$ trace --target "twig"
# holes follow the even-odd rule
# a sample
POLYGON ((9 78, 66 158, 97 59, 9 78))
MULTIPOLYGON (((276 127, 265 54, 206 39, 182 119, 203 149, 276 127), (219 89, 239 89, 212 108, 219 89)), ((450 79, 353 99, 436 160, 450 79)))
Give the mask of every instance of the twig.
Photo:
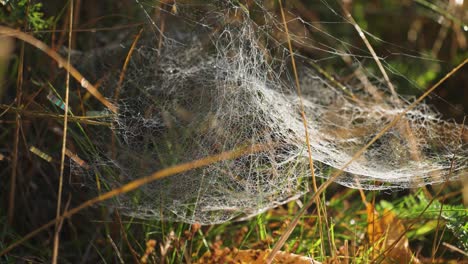
MULTIPOLYGON (((317 192, 317 187, 313 160, 312 155, 312 151, 310 141, 307 119, 305 113, 305 109, 302 97, 302 93, 298 74, 295 61, 294 53, 290 36, 282 3, 282 0, 280 0, 279 4, 282 20, 287 38, 288 46, 291 57, 291 62, 295 79, 295 82, 299 100, 301 116, 304 128, 306 142, 308 154, 309 163, 309 167, 312 178, 312 184, 314 192, 317 192)), ((322 220, 320 206, 320 200, 318 196, 316 198, 316 203, 318 208, 317 213, 318 211, 319 231, 320 237, 322 242, 324 241, 323 235, 322 224, 322 220)), ((277 252, 273 249, 269 256, 272 255, 274 256, 277 252)), ((274 260, 272 258, 265 261, 269 264, 274 260)), ((323 247, 324 243, 321 242, 322 251, 324 251, 323 247)))
MULTIPOLYGON (((443 43, 447 36, 452 23, 453 22, 447 19, 443 19, 440 30, 439 30, 437 39, 435 41, 432 48, 431 53, 434 58, 437 58, 439 52, 442 47, 443 43)), ((447 6, 448 11, 453 11, 452 8, 452 1, 449 1, 448 8, 447 6)))
POLYGON ((309 59, 310 60, 305 60, 305 63, 314 68, 317 72, 323 76, 335 87, 340 89, 349 96, 350 96, 352 100, 357 102, 358 100, 351 90, 349 89, 338 81, 332 76, 324 69, 317 64, 311 60, 309 59))
POLYGON ((109 234, 108 233, 107 237, 112 246, 116 253, 118 259, 121 264, 124 264, 125 263, 118 248, 109 234))
POLYGON ((127 236, 126 231, 122 223, 120 215, 118 209, 115 209, 116 218, 121 230, 121 233, 132 255, 135 262, 136 263, 140 262, 139 261, 139 257, 137 253, 133 248, 130 243, 127 236))
POLYGON ((120 94, 120 90, 122 86, 125 76, 126 71, 128 66, 128 64, 135 48, 137 43, 140 38, 143 31, 143 28, 141 28, 135 38, 129 50, 122 68, 122 70, 119 76, 118 84, 117 85, 114 96, 114 101, 117 102, 119 98, 120 94))
POLYGON ((291 62, 293 69, 295 79, 296 87, 299 99, 300 106, 301 116, 303 122, 305 133, 307 147, 309 159, 309 163, 313 182, 313 187, 316 192, 317 188, 314 170, 311 147, 310 146, 310 140, 307 121, 305 114, 305 108, 303 102, 301 89, 295 61, 294 54, 290 37, 289 38, 289 33, 284 12, 282 4, 282 1, 279 1, 280 9, 282 18, 284 25, 285 31, 287 36, 288 44, 289 51, 291 55, 291 62))
MULTIPOLYGON (((70 74, 71 73, 67 72, 66 79, 66 86, 64 108, 64 124, 61 153, 59 181, 57 202, 56 219, 60 219, 61 209, 61 205, 63 185, 64 166, 66 149, 68 122, 69 95, 70 83, 70 74)), ((73 17, 74 13, 73 10, 74 0, 71 0, 69 3, 70 9, 69 18, 68 47, 67 64, 70 64, 71 56, 71 52, 73 28, 73 17)), ((55 264, 57 263, 60 234, 60 230, 63 222, 63 220, 56 222, 54 237, 53 251, 52 258, 52 263, 55 264)))
MULTIPOLYGON (((144 23, 133 23, 129 24, 121 25, 109 27, 89 28, 77 28, 73 29, 74 34, 75 33, 82 32, 89 32, 94 33, 102 31, 114 31, 130 28, 138 27, 144 25, 144 23)), ((59 29, 53 30, 43 30, 27 31, 23 31, 26 33, 53 33, 66 32, 69 30, 65 29, 63 30, 59 29)))
POLYGON ((343 10, 346 16, 350 21, 351 23, 355 28, 361 38, 370 52, 375 61, 385 80, 391 92, 392 96, 392 98, 398 102, 398 94, 397 94, 395 89, 389 78, 376 53, 372 46, 368 40, 365 34, 360 27, 356 22, 347 9, 343 7, 343 10))
MULTIPOLYGON (((21 126, 20 121, 21 117, 19 113, 16 113, 15 118, 15 122, 16 126, 15 128, 14 145, 12 161, 12 167, 10 187, 9 203, 8 212, 8 223, 11 225, 14 219, 15 201, 16 184, 17 178, 18 157, 19 135, 21 126)), ((23 78, 24 58, 24 43, 22 43, 21 46, 17 77, 17 86, 16 103, 18 107, 21 107, 22 89, 23 78)))
POLYGON ((361 156, 367 148, 368 148, 387 132, 391 128, 400 121, 403 116, 415 107, 446 80, 450 77, 467 63, 468 59, 465 59, 462 63, 457 66, 434 85, 430 88, 422 95, 415 101, 411 104, 403 111, 399 114, 378 133, 365 146, 355 153, 355 155, 326 181, 319 188, 316 192, 314 192, 309 202, 302 207, 283 234, 273 248, 267 260, 272 261, 275 256, 273 253, 277 253, 282 247, 293 231, 301 218, 314 203, 316 197, 322 193, 334 180, 342 174, 344 169, 361 156))
MULTIPOLYGON (((49 118, 58 119, 62 120, 64 117, 64 115, 59 115, 51 113, 45 112, 38 112, 25 110, 7 105, 0 104, 0 109, 5 109, 5 112, 13 112, 18 113, 24 116, 28 116, 42 118, 42 117, 49 118)), ((103 115, 101 116, 70 116, 68 117, 70 121, 71 121, 93 125, 98 125, 109 126, 112 124, 104 122, 96 121, 92 119, 108 118, 112 117, 107 115, 103 115)))
POLYGON ((44 43, 30 35, 18 30, 12 29, 4 26, 0 26, 0 35, 5 35, 12 36, 16 38, 24 41, 44 52, 58 63, 59 67, 64 67, 81 85, 84 88, 110 110, 115 113, 117 112, 116 106, 110 102, 90 83, 81 74, 81 73, 64 59, 55 51, 49 47, 44 43))
POLYGON ((468 26, 468 24, 464 23, 463 21, 452 14, 448 11, 428 1, 424 0, 413 0, 416 2, 442 15, 463 27, 468 26))
MULTIPOLYGON (((126 71, 132 55, 138 41, 143 31, 143 28, 141 28, 135 38, 129 50, 124 63, 122 67, 121 73, 120 73, 118 82, 114 95, 114 101, 117 103, 119 99, 120 93, 121 88, 124 80, 126 71)), ((112 158, 115 159, 116 153, 115 154, 116 137, 113 129, 112 128, 111 141, 111 148, 112 158)))
MULTIPOLYGON (((430 206, 434 201, 439 196, 449 183, 448 177, 442 186, 435 195, 434 195, 426 206, 416 218, 406 227, 404 232, 390 245, 388 249, 381 253, 378 257, 378 258, 385 254, 389 251, 393 249, 405 235, 418 221, 418 220, 430 206)), ((453 168, 455 161, 455 154, 454 154, 451 160, 450 170, 448 175, 451 175, 453 172, 453 168)), ((465 129, 464 122, 465 124, 465 120, 464 118, 462 127, 460 133, 460 139, 463 134, 465 129)), ((439 215, 439 220, 442 212, 442 207, 443 205, 441 203, 441 207, 439 215)), ((460 65, 464 65, 468 60, 467 58, 463 63, 456 67, 457 69, 460 65)), ((448 74, 443 78, 443 79, 447 77, 449 74, 454 72, 454 70, 453 70, 448 74)), ((436 85, 442 82, 440 80, 436 85)), ((436 246, 436 251, 439 246, 436 246)), ((436 232, 436 236, 437 238, 437 234, 436 232)), ((432 253, 435 254, 435 252, 432 253)), ((438 222, 437 225, 439 224, 438 222)))
POLYGON ((448 243, 444 242, 441 244, 443 245, 449 249, 453 251, 457 252, 465 256, 466 257, 468 257, 468 253, 448 243))
POLYGON ((56 223, 77 213, 78 212, 95 204, 109 199, 122 194, 127 193, 151 182, 177 174, 203 167, 219 162, 238 158, 246 155, 264 151, 270 146, 266 145, 257 145, 245 147, 231 151, 223 152, 219 154, 210 156, 197 160, 173 166, 156 172, 148 176, 137 179, 122 186, 114 189, 96 197, 86 201, 78 206, 65 212, 57 219, 52 220, 26 235, 1 251, 0 252, 1 257, 23 243, 56 223))

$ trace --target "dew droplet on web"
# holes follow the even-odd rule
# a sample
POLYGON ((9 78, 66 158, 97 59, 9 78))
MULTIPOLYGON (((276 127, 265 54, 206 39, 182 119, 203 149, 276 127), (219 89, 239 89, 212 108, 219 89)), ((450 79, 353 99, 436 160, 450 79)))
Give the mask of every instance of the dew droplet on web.
POLYGON ((80 82, 81 86, 86 89, 88 88, 89 84, 89 82, 83 77, 80 82))
MULTIPOLYGON (((126 214, 142 218, 153 218, 205 224, 221 223, 231 219, 249 217, 299 197, 309 191, 310 175, 304 126, 302 122, 298 96, 290 87, 296 87, 289 69, 290 55, 271 35, 270 46, 278 49, 271 52, 258 43, 270 31, 258 27, 247 15, 238 11, 238 16, 245 16, 242 23, 229 23, 227 15, 236 6, 226 5, 224 9, 200 19, 200 14, 180 4, 177 15, 189 21, 198 21, 191 27, 174 25, 165 31, 161 51, 154 47, 154 38, 138 44, 126 73, 126 81, 121 88, 119 111, 111 127, 117 139, 113 144, 106 131, 98 131, 93 138, 101 151, 88 160, 90 179, 94 179, 97 170, 106 186, 118 186, 169 166, 198 159, 251 144, 272 145, 271 149, 231 161, 226 161, 150 183, 133 193, 122 196, 113 204, 126 214), (206 25, 218 30, 206 33, 206 25), (192 19, 195 12, 198 20, 192 19), (115 143, 115 149, 108 148, 115 143)), ((457 172, 467 168, 468 151, 461 146, 458 139, 462 126, 441 120, 428 106, 420 105, 402 117, 405 122, 400 122, 373 144, 356 160, 350 164, 335 182, 352 188, 375 189, 405 188, 440 182, 452 172, 457 172)), ((405 109, 405 105, 396 105, 390 101, 372 102, 370 93, 356 87, 365 104, 350 100, 340 89, 336 89, 305 64, 298 64, 298 70, 316 175, 325 179, 344 165, 386 125, 405 109)), ((90 84, 83 78, 80 83, 85 89, 90 84)), ((329 52, 337 57, 343 53, 333 50, 329 52)), ((76 170, 86 170, 78 166, 76 170)))

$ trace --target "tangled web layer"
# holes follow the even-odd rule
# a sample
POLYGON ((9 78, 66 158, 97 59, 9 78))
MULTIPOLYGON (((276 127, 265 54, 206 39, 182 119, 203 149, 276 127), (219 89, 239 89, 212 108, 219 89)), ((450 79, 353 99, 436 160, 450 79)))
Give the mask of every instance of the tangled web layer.
MULTIPOLYGON (((186 20, 193 21, 197 18, 179 19, 186 13, 195 13, 179 6, 177 19, 169 20, 173 28, 165 33, 164 44, 157 49, 154 40, 141 42, 132 56, 120 93, 119 114, 114 120, 117 143, 114 149, 92 157, 95 162, 88 173, 101 173, 100 181, 109 188, 114 188, 165 167, 197 159, 250 144, 265 144, 271 146, 268 150, 174 176, 148 184, 136 191, 118 198, 112 203, 125 214, 138 217, 210 224, 249 217, 301 196, 311 187, 304 127, 300 112, 299 101, 288 66, 290 55, 281 45, 273 56, 264 43, 275 44, 274 40, 264 37, 267 30, 249 20, 242 8, 223 2, 228 11, 204 14, 204 19, 187 27, 186 20)), ((403 119, 346 168, 336 182, 353 188, 380 189, 413 187, 456 179, 467 167, 468 151, 466 143, 461 135, 463 126, 443 121, 424 104, 404 114, 403 119)), ((315 166, 315 175, 326 178, 336 169, 340 168, 387 124, 403 111, 408 103, 368 100, 371 96, 362 90, 354 100, 340 90, 328 85, 304 64, 299 66, 300 82, 315 166)), ((110 140, 103 140, 102 146, 110 146, 110 140)))

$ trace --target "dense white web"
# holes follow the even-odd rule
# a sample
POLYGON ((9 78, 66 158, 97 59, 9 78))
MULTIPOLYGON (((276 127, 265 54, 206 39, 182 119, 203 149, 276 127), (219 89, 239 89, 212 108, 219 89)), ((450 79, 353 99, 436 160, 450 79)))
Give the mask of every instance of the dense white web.
MULTIPOLYGON (((123 213, 141 218, 146 218, 210 224, 248 217, 297 198, 309 190, 311 183, 303 121, 300 114, 299 100, 290 69, 290 56, 281 37, 275 37, 275 32, 283 32, 283 26, 277 16, 259 3, 255 3, 257 14, 248 13, 246 7, 229 1, 216 1, 217 4, 197 6, 178 4, 176 15, 167 13, 162 45, 157 44, 161 31, 157 30, 153 38, 140 41, 132 56, 118 100, 119 113, 113 121, 116 144, 111 148, 110 132, 96 131, 103 139, 95 144, 102 150, 90 155, 90 170, 74 166, 74 173, 98 175, 102 186, 113 188, 168 166, 197 159, 250 144, 267 144, 271 146, 268 150, 163 179, 146 185, 134 192, 119 197, 111 204, 121 209, 123 213), (250 18, 263 15, 264 25, 260 25, 250 18)), ((403 119, 353 162, 336 181, 346 187, 371 189, 407 188, 457 179, 467 169, 468 149, 461 125, 444 121, 426 105, 421 105, 404 115, 403 119)), ((383 94, 384 89, 376 88, 378 92, 356 86, 345 92, 324 80, 305 62, 306 58, 298 55, 300 83, 310 136, 310 141, 317 177, 327 178, 336 169, 340 168, 387 124, 409 105, 403 98, 397 103, 386 95, 378 99, 375 93, 383 94)), ((306 46, 307 36, 292 35, 296 45, 306 46)), ((117 77, 105 84, 113 91, 117 82, 117 77)), ((322 47, 325 52, 339 54, 340 50, 322 47)), ((95 189, 96 182, 88 185, 95 189)))

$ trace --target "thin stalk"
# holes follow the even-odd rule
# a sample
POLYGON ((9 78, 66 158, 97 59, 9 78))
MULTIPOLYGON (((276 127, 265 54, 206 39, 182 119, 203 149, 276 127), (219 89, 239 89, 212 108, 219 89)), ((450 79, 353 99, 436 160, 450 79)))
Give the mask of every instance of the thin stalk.
MULTIPOLYGON (((14 219, 15 203, 16 185, 17 177, 18 161, 18 157, 19 137, 21 125, 21 117, 20 113, 16 113, 15 118, 15 130, 12 167, 10 186, 9 204, 8 211, 8 223, 11 225, 14 219)), ((21 107, 22 89, 23 79, 24 57, 24 43, 21 44, 20 59, 18 68, 17 85, 16 103, 18 107, 21 107)))
POLYGON ((465 65, 468 61, 468 58, 453 69, 446 75, 430 88, 416 100, 412 103, 403 111, 399 114, 369 141, 365 146, 355 153, 355 155, 326 181, 318 189, 313 195, 309 202, 302 207, 296 215, 288 227, 275 245, 267 259, 267 263, 271 263, 277 253, 282 247, 293 231, 301 218, 314 203, 316 197, 322 193, 335 179, 339 177, 348 166, 356 160, 373 144, 404 117, 407 113, 413 109, 446 80, 465 65))
POLYGON ((77 213, 98 203, 129 192, 139 188, 151 182, 177 174, 204 167, 221 161, 232 160, 247 155, 264 151, 272 145, 257 144, 230 151, 220 153, 220 154, 210 156, 197 160, 169 167, 156 172, 145 177, 139 178, 122 186, 109 191, 87 201, 74 208, 64 212, 59 218, 52 220, 26 235, 21 238, 7 247, 0 251, 0 256, 4 255, 10 251, 58 222, 63 220, 77 213))
MULTIPOLYGON (((69 95, 70 83, 70 74, 71 73, 67 72, 66 79, 66 86, 64 108, 64 123, 61 154, 58 193, 57 201, 56 218, 57 219, 55 227, 54 239, 52 259, 52 263, 55 264, 57 263, 59 243, 60 236, 59 236, 62 224, 62 221, 58 220, 61 214, 61 205, 63 186, 63 182, 64 168, 67 138, 68 122, 69 95)), ((72 0, 69 3, 70 7, 69 20, 68 48, 67 63, 70 64, 71 57, 71 53, 73 28, 73 16, 74 14, 73 9, 74 1, 72 0)))
MULTIPOLYGON (((301 87, 300 86, 299 78, 295 61, 294 53, 288 27, 287 24, 283 6, 281 0, 279 2, 282 20, 287 38, 288 45, 289 51, 291 55, 291 62, 295 79, 295 82, 299 100, 301 116, 304 128, 306 142, 308 154, 309 162, 309 166, 312 178, 313 191, 317 193, 317 187, 315 174, 314 169, 314 165, 312 156, 312 152, 310 144, 310 139, 307 120, 305 113, 305 108, 303 103, 301 87)), ((324 247, 324 239, 322 226, 321 205, 319 196, 317 196, 316 200, 318 216, 319 232, 322 243, 321 242, 322 253, 325 252, 324 247)), ((270 255, 275 255, 274 249, 270 255)), ((266 263, 271 263, 271 261, 269 262, 266 263)))
POLYGON ((81 85, 84 88, 92 95, 110 110, 115 113, 117 112, 117 107, 106 99, 97 89, 94 85, 93 85, 74 67, 66 60, 62 58, 59 54, 44 43, 30 35, 21 31, 9 28, 4 26, 0 26, 0 35, 12 36, 16 38, 24 41, 44 52, 58 63, 59 67, 64 67, 81 85))

